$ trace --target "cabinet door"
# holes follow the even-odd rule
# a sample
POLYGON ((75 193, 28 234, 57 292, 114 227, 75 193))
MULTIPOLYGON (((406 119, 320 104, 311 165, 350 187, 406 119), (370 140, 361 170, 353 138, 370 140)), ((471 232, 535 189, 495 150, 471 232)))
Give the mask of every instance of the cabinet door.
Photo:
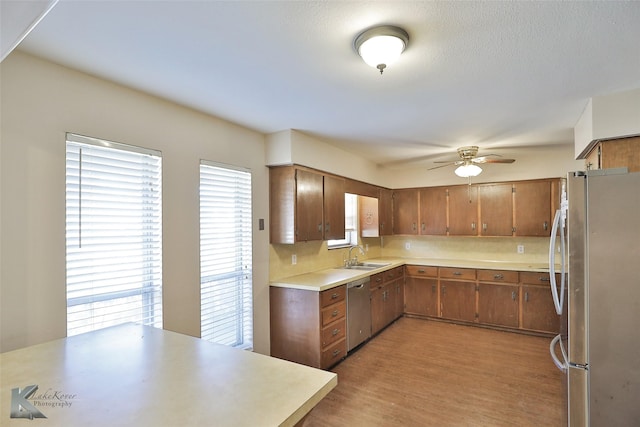
POLYGON ((415 189, 406 189, 404 190, 396 190, 393 194, 393 230, 394 234, 408 235, 412 235, 418 234, 419 200, 419 190, 415 189))
POLYGON ((315 173, 303 170, 296 170, 296 241, 300 241, 323 240, 323 176, 315 173))
POLYGON ((345 239, 345 179, 331 176, 324 176, 324 240, 335 239, 345 239))
POLYGON ((404 290, 404 295, 405 313, 423 316, 438 317, 437 305, 438 287, 438 282, 436 278, 429 278, 407 277, 405 281, 404 290))
POLYGON ((551 220, 551 200, 552 188, 551 181, 533 181, 529 182, 515 182, 515 234, 518 236, 550 236, 551 220))
POLYGON ((427 235, 446 235, 447 227, 446 217, 447 201, 447 197, 446 188, 442 187, 429 187, 420 189, 420 234, 427 235))
POLYGON ((385 312, 386 302, 386 289, 383 285, 375 288, 371 293, 371 311, 372 331, 372 335, 375 334, 384 328, 386 320, 385 312))
POLYGON ((378 206, 379 212, 379 218, 380 236, 391 235, 393 234, 393 225, 392 221, 393 213, 393 191, 388 189, 380 189, 379 196, 379 202, 378 206))
POLYGON ((469 235, 473 236, 478 235, 478 229, 477 225, 478 215, 477 209, 478 205, 477 191, 477 187, 466 185, 449 187, 448 191, 449 221, 449 235, 469 235))
POLYGON ((404 311, 404 285, 402 280, 396 280, 392 285, 391 292, 395 294, 393 300, 394 302, 393 309, 391 312, 391 322, 403 315, 404 311))
POLYGON ((480 234, 486 236, 511 236, 513 233, 513 202, 512 183, 506 184, 496 184, 480 185, 478 189, 480 202, 480 221, 481 225, 480 234))
POLYGON ((476 287, 474 282, 441 281, 440 286, 441 315, 443 318, 473 322, 476 316, 476 287))
POLYGON ((480 323, 511 327, 517 328, 519 324, 518 312, 519 300, 519 285, 480 283, 478 294, 478 318, 480 323))
POLYGON ((541 286, 534 286, 522 285, 522 328, 532 330, 555 333, 559 333, 560 323, 560 316, 557 315, 549 287, 541 286))

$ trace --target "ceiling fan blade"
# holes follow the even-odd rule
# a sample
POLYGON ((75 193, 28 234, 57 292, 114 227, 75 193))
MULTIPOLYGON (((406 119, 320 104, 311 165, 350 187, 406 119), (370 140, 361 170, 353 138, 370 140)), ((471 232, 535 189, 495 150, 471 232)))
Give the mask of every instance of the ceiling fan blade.
POLYGON ((472 159, 473 164, 474 163, 483 163, 481 164, 488 163, 511 163, 515 162, 515 159, 501 159, 503 158, 497 159, 492 159, 484 157, 479 158, 472 159))
POLYGON ((459 163, 457 162, 447 162, 449 163, 433 167, 428 169, 428 170, 432 170, 449 166, 456 165, 459 163))
POLYGON ((461 160, 455 161, 447 160, 449 161, 435 161, 432 163, 442 163, 453 164, 460 165, 464 163, 465 162, 461 160))

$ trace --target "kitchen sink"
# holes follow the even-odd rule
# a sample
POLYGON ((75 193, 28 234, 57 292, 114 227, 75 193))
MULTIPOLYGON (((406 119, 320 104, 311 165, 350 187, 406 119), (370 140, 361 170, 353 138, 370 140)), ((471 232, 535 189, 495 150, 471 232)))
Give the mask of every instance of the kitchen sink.
POLYGON ((355 264, 341 267, 341 268, 345 269, 362 270, 372 270, 386 266, 390 265, 390 263, 382 263, 364 262, 360 262, 355 264))

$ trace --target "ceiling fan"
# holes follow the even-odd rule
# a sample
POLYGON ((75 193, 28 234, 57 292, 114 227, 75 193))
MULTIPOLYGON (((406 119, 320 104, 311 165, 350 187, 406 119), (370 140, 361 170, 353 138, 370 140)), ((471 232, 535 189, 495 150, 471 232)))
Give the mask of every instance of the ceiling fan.
POLYGON ((478 150, 478 146, 468 146, 459 148, 457 151, 461 159, 457 161, 437 161, 434 163, 447 163, 445 164, 428 169, 430 170, 448 166, 458 166, 455 170, 456 175, 463 177, 470 177, 479 175, 483 170, 476 164, 491 163, 511 163, 515 162, 515 159, 506 159, 496 154, 489 154, 481 157, 477 157, 478 150), (499 158, 491 158, 493 157, 501 157, 499 158))

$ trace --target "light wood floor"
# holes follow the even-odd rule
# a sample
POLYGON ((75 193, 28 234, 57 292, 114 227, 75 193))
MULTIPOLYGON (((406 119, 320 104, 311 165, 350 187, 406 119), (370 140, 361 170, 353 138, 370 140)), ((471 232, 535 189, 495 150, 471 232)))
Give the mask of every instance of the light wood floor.
POLYGON ((548 352, 550 339, 412 318, 401 318, 338 365, 331 370, 338 374, 338 386, 313 409, 303 423, 304 427, 325 426, 542 426, 548 427, 561 426, 564 407, 563 390, 564 375, 554 367, 548 352))

